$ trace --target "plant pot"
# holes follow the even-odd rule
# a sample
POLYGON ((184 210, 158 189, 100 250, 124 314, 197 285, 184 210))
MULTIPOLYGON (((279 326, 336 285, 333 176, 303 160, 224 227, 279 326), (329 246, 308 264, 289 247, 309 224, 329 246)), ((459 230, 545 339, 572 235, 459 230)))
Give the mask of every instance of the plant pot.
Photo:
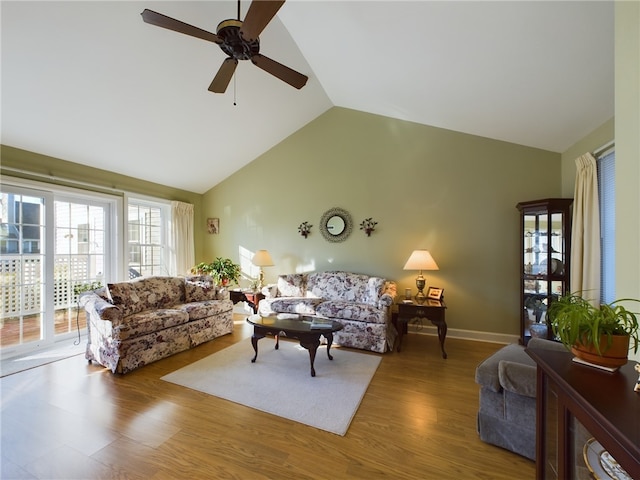
POLYGON ((612 344, 608 347, 608 337, 603 335, 600 339, 600 343, 599 347, 601 354, 599 354, 594 345, 575 344, 571 349, 572 353, 581 359, 591 363, 607 367, 619 367, 627 363, 630 339, 629 335, 612 335, 612 344))

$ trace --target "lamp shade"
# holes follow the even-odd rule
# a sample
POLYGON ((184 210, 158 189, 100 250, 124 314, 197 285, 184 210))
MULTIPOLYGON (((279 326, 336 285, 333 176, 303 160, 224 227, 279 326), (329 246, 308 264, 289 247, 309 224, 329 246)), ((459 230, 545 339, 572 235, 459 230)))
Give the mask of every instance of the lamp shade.
POLYGON ((270 266, 274 265, 272 258, 267 250, 257 250, 252 259, 252 263, 257 266, 263 267, 270 266))
POLYGON ((429 251, 425 250, 414 250, 409 258, 402 269, 406 270, 439 270, 439 268, 429 251))

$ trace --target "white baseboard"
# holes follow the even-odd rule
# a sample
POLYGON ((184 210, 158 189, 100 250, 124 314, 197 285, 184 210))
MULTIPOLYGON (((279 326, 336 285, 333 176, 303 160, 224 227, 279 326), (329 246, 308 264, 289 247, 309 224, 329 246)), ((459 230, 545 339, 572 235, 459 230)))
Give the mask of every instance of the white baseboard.
MULTIPOLYGON (((452 338, 503 344, 519 343, 519 336, 515 335, 487 332, 448 328, 446 338, 452 338)), ((414 323, 410 323, 408 326, 408 333, 413 333, 427 335, 433 335, 437 336, 437 327, 430 325, 421 325, 414 323)))

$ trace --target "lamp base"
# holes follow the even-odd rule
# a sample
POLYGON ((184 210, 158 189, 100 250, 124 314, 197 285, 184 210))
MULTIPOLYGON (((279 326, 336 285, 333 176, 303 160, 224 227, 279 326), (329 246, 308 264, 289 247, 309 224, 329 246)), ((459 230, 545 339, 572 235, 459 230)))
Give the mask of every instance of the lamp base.
POLYGON ((260 268, 259 277, 258 290, 260 291, 263 289, 264 285, 264 273, 262 268, 260 268))
POLYGON ((423 300, 427 297, 423 294, 423 290, 425 287, 426 283, 425 279, 422 274, 421 272, 420 274, 416 279, 416 286, 418 290, 418 291, 416 295, 416 299, 423 300))

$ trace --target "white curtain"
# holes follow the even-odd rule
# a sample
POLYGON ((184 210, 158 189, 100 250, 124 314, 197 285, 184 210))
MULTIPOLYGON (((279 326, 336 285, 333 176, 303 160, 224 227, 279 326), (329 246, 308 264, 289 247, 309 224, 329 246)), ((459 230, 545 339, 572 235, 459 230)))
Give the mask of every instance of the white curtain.
POLYGON ((171 201, 171 205, 172 211, 171 230, 173 255, 172 260, 173 273, 179 275, 183 275, 188 273, 190 269, 195 263, 194 240, 194 208, 192 204, 175 201, 171 201))
POLYGON ((575 159, 577 170, 574 197, 572 227, 570 292, 577 292, 595 306, 599 305, 600 295, 600 222, 597 171, 596 160, 589 152, 575 159))

